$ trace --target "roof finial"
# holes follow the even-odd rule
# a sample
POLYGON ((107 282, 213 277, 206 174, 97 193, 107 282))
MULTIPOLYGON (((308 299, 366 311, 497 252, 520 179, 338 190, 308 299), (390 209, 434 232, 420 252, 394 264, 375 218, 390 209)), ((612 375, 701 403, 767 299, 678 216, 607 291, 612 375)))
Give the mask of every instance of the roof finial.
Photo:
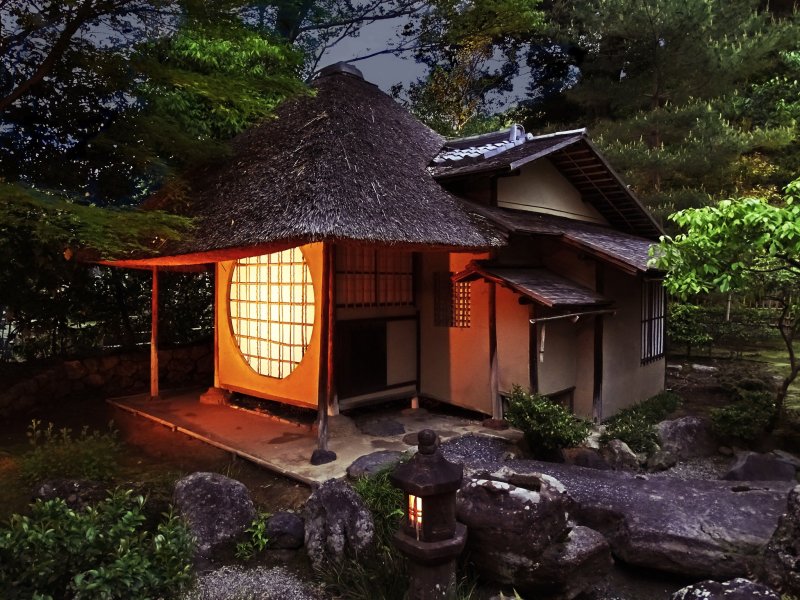
POLYGON ((347 62, 341 61, 327 66, 321 69, 316 73, 315 78, 319 78, 332 75, 341 74, 345 74, 356 77, 363 80, 364 78, 363 73, 358 68, 347 62))

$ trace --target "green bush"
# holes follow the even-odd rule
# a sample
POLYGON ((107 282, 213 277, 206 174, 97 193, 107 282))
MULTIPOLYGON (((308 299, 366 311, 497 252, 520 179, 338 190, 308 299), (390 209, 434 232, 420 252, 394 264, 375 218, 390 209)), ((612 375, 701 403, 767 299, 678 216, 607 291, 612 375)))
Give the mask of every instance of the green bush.
POLYGON ((576 417, 568 410, 545 396, 526 392, 519 386, 514 386, 506 413, 507 420, 515 427, 523 431, 526 441, 534 453, 547 453, 555 450, 577 446, 586 439, 591 427, 588 422, 576 417))
POLYGON ((614 439, 618 439, 626 443, 636 453, 652 453, 658 444, 659 438, 653 423, 643 413, 631 412, 626 414, 622 413, 606 424, 606 429, 600 439, 601 443, 606 444, 614 439))
POLYGON ((78 436, 73 436, 72 431, 66 427, 57 431, 51 422, 43 429, 39 420, 32 420, 27 435, 32 448, 21 460, 20 469, 22 478, 29 484, 34 484, 42 480, 55 477, 64 478, 82 478, 103 481, 112 479, 116 471, 120 446, 116 432, 110 423, 108 432, 90 431, 85 426, 78 436))
POLYGON ((250 561, 266 549, 269 542, 269 538, 266 532, 268 519, 271 515, 265 512, 261 512, 252 522, 250 526, 246 529, 247 539, 238 543, 237 542, 235 555, 239 559, 245 561, 250 561))
POLYGON ((80 511, 70 509, 62 499, 32 504, 30 516, 13 515, 7 526, 0 528, 0 588, 7 600, 72 598, 84 600, 109 600, 137 598, 173 598, 192 580, 191 561, 192 541, 187 527, 175 517, 169 516, 152 532, 145 530, 144 499, 129 492, 115 492, 106 500, 80 511))
POLYGON ((654 426, 672 413, 680 406, 682 401, 679 395, 672 392, 664 391, 640 403, 622 410, 612 417, 605 421, 606 430, 601 438, 601 443, 607 443, 613 439, 619 439, 626 443, 634 452, 650 453, 656 448, 659 438, 654 426))
POLYGON ((735 402, 728 406, 711 410, 712 428, 715 434, 721 438, 748 441, 756 440, 765 434, 775 413, 775 399, 773 393, 761 390, 753 391, 741 388, 737 392, 735 402))

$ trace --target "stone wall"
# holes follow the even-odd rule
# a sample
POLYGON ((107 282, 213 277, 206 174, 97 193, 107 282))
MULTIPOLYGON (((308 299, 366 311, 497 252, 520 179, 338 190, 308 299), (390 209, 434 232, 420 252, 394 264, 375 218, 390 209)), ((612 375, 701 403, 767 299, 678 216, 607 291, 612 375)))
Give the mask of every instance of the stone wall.
MULTIPOLYGON (((101 397, 145 392, 149 389, 150 355, 148 351, 120 353, 65 361, 56 365, 52 365, 4 390, 0 387, 0 418, 25 412, 35 407, 70 397, 87 396, 101 397)), ((213 382, 213 350, 210 344, 197 345, 159 350, 159 375, 161 388, 191 386, 210 386, 213 382)))

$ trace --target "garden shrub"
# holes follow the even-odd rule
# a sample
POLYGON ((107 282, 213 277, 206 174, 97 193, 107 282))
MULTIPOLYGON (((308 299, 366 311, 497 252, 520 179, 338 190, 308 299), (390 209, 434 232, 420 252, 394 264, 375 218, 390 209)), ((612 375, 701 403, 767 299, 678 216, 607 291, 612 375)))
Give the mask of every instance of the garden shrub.
POLYGON ((266 532, 268 520, 271 513, 261 512, 251 523, 245 531, 247 538, 236 545, 236 558, 245 561, 250 561, 265 550, 269 542, 269 538, 266 532))
POLYGON ((765 434, 775 413, 775 399, 773 393, 766 391, 753 391, 740 388, 736 395, 736 400, 731 405, 711 410, 712 428, 717 436, 724 439, 740 440, 750 442, 756 440, 765 434))
POLYGON ((575 447, 583 442, 588 435, 591 427, 588 422, 576 417, 568 410, 545 396, 526 392, 519 386, 514 386, 506 413, 507 420, 515 427, 522 431, 529 446, 534 453, 546 453, 563 448, 575 447))
POLYGON ((191 561, 192 541, 188 528, 176 517, 168 516, 152 531, 145 530, 144 499, 129 492, 118 491, 95 506, 78 511, 70 509, 62 499, 33 503, 29 516, 13 515, 6 527, 0 528, 0 589, 7 600, 51 599, 109 600, 139 598, 174 598, 192 579, 191 561))
POLYGON ((41 421, 33 420, 29 427, 27 435, 32 448, 21 460, 20 471, 22 477, 28 484, 34 484, 48 478, 79 478, 103 481, 112 480, 117 468, 117 460, 120 449, 117 433, 111 423, 107 432, 91 431, 85 426, 76 437, 68 427, 57 430, 51 422, 43 429, 41 421))
POLYGON ((655 429, 655 424, 663 420, 677 409, 682 403, 681 397, 673 392, 664 391, 640 403, 624 409, 605 421, 606 430, 601 438, 601 443, 607 443, 613 439, 619 439, 626 443, 635 453, 649 453, 655 450, 659 440, 658 435, 655 429))

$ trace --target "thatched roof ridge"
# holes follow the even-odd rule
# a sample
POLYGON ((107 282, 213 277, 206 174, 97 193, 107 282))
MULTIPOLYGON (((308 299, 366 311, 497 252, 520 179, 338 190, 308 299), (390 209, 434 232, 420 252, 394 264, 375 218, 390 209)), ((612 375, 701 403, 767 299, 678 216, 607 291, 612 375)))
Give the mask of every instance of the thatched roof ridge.
MULTIPOLYGON (((224 249, 261 246, 278 242, 306 243, 317 241, 362 242, 416 247, 485 248, 503 243, 486 220, 465 210, 462 201, 440 187, 426 168, 445 140, 421 123, 378 88, 344 69, 334 69, 332 73, 317 78, 312 85, 316 94, 287 101, 277 111, 277 118, 247 131, 234 140, 232 158, 197 172, 190 182, 189 205, 181 212, 198 217, 198 229, 191 239, 165 249, 160 255, 200 253, 224 249)), ((154 200, 150 207, 168 208, 154 200)))

